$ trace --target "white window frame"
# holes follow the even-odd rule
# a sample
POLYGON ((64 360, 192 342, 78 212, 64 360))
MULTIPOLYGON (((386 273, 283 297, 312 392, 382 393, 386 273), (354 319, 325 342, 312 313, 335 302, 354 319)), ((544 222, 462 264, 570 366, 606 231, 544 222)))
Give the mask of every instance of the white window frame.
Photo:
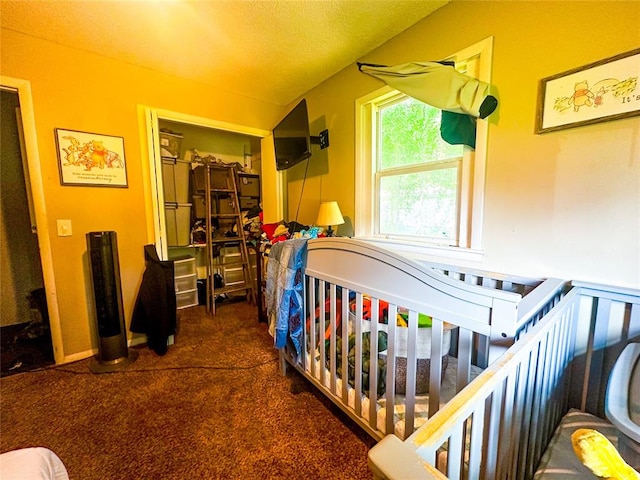
MULTIPOLYGON (((482 242, 482 231, 488 132, 488 120, 477 119, 475 150, 465 147, 461 171, 461 177, 458 246, 440 245, 431 242, 396 238, 376 234, 376 182, 375 167, 377 155, 373 134, 377 122, 376 115, 376 105, 385 102, 398 95, 398 91, 387 85, 356 100, 355 113, 356 120, 355 185, 355 238, 373 241, 417 257, 444 257, 479 261, 483 259, 482 242)), ((493 46, 492 36, 445 59, 455 61, 457 65, 472 62, 477 62, 478 79, 490 84, 493 46)))

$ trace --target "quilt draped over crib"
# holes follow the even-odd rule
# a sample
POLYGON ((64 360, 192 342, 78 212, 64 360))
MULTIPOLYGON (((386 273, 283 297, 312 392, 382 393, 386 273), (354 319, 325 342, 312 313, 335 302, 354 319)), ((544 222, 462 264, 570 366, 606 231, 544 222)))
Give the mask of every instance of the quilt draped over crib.
POLYGON ((296 350, 298 356, 301 356, 302 346, 303 285, 303 268, 305 264, 307 238, 299 238, 276 243, 271 247, 267 269, 266 306, 269 323, 269 332, 274 338, 274 347, 284 348, 289 338, 296 350))

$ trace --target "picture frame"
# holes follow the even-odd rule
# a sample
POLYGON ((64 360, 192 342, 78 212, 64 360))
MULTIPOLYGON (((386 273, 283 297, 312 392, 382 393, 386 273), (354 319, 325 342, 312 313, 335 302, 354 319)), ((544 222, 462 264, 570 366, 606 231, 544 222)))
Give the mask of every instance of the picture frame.
POLYGON ((627 52, 542 79, 539 86, 535 133, 539 134, 640 115, 640 48, 627 52))
POLYGON ((61 185, 80 186, 95 186, 128 188, 127 171, 123 137, 57 128, 53 132, 55 132, 56 147, 61 185))

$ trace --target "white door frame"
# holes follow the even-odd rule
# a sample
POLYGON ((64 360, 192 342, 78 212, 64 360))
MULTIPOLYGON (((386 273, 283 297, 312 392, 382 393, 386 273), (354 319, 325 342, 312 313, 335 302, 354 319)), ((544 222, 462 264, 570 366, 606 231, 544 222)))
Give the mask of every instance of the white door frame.
POLYGON ((56 364, 64 363, 65 359, 60 321, 60 317, 53 265, 51 243, 51 236, 48 226, 48 216, 45 199, 37 138, 36 127, 30 81, 0 75, 0 85, 17 92, 19 100, 27 161, 31 191, 35 216, 35 222, 46 295, 54 359, 56 364))
MULTIPOLYGON (((147 231, 148 241, 155 244, 158 255, 163 260, 168 259, 168 252, 166 240, 166 226, 163 206, 164 198, 162 184, 162 161, 160 151, 158 131, 159 131, 159 120, 164 120, 259 137, 263 139, 272 133, 269 131, 185 114, 138 104, 138 109, 140 132, 141 159, 148 158, 148 162, 142 161, 144 189, 147 215, 147 231)), ((282 191, 282 175, 277 177, 276 191, 282 191)), ((265 190, 265 186, 263 181, 263 193, 265 190)))

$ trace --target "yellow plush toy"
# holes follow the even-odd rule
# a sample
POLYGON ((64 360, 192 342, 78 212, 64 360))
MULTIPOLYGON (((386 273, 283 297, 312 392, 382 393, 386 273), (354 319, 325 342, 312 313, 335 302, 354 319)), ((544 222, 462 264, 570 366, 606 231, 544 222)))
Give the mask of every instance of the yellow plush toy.
POLYGON ((640 480, 640 474, 625 462, 618 452, 608 439, 603 435, 595 430, 589 429, 578 429, 572 434, 571 439, 574 451, 582 463, 592 471, 596 476, 607 479, 614 480, 640 480))

